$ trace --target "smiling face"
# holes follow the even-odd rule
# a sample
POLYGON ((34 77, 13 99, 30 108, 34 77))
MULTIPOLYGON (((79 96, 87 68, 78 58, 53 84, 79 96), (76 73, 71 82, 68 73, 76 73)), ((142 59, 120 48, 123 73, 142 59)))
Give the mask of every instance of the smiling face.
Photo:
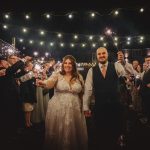
POLYGON ((78 74, 76 64, 76 59, 71 55, 66 55, 63 59, 62 65, 61 74, 64 75, 67 73, 68 75, 68 73, 72 75, 73 78, 75 78, 79 75, 76 74, 78 74))
POLYGON ((63 64, 64 71, 67 73, 72 73, 73 67, 72 63, 70 59, 66 59, 63 64))
POLYGON ((107 62, 108 58, 108 53, 106 48, 102 47, 100 48, 98 48, 97 51, 97 59, 99 63, 104 64, 107 62))

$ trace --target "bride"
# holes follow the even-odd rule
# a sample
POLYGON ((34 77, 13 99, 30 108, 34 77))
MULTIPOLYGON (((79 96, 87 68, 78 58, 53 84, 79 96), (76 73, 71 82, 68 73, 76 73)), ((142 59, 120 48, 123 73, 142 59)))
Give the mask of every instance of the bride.
POLYGON ((55 92, 54 95, 50 101, 49 101, 46 115, 45 126, 45 143, 44 148, 47 150, 87 150, 87 141, 88 143, 87 134, 87 130, 84 115, 82 112, 82 95, 84 84, 83 78, 82 77, 77 71, 75 58, 71 55, 68 55, 63 58, 62 69, 62 71, 58 73, 53 73, 51 77, 44 81, 39 80, 38 82, 37 80, 37 85, 42 87, 45 88, 55 88, 55 92))

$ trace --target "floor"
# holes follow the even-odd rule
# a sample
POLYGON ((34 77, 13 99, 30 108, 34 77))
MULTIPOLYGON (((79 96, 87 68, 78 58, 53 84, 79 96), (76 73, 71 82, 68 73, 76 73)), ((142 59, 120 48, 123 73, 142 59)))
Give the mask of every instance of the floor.
MULTIPOLYGON (((18 131, 18 133, 17 137, 11 139, 3 143, 3 150, 13 149, 18 150, 42 150, 44 138, 44 124, 37 124, 35 125, 29 129, 25 129, 23 128, 18 131)), ((133 121, 131 125, 131 121, 130 123, 130 128, 126 136, 126 144, 124 147, 118 146, 118 150, 150 150, 150 126, 146 125, 138 118, 133 121)), ((89 150, 97 150, 97 149, 94 144, 95 141, 94 140, 93 142, 91 137, 89 144, 89 150)), ((90 123, 88 123, 88 127, 90 133, 92 129, 92 128, 90 125, 90 123)))

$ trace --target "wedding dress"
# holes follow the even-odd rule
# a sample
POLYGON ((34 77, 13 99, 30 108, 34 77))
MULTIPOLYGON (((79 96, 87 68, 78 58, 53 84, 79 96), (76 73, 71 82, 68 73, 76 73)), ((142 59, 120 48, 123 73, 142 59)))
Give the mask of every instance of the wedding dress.
POLYGON ((87 150, 87 131, 85 118, 81 108, 82 104, 81 105, 81 100, 79 96, 80 91, 81 93, 82 87, 81 83, 77 78, 74 83, 70 84, 64 77, 64 76, 58 73, 54 73, 46 82, 47 84, 50 80, 51 81, 55 82, 55 91, 54 95, 50 101, 48 102, 48 106, 46 115, 45 126, 45 144, 44 146, 46 150, 87 150))

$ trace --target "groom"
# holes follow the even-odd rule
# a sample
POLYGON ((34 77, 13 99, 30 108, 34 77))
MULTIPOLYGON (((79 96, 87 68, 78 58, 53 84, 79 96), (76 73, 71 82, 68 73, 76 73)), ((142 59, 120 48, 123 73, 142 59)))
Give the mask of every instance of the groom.
POLYGON ((85 86, 85 90, 83 98, 83 107, 84 113, 86 117, 90 117, 91 115, 91 111, 89 107, 90 101, 91 96, 94 94, 95 100, 95 104, 92 115, 93 114, 96 127, 96 131, 97 135, 98 143, 99 148, 104 149, 111 149, 115 148, 115 144, 117 143, 117 138, 119 137, 121 130, 121 118, 122 110, 121 105, 119 101, 118 95, 118 80, 119 76, 122 76, 124 72, 122 67, 121 66, 117 66, 113 63, 108 62, 108 53, 106 48, 102 47, 101 47, 97 49, 96 53, 98 62, 96 66, 92 68, 89 69, 86 79, 85 86))

